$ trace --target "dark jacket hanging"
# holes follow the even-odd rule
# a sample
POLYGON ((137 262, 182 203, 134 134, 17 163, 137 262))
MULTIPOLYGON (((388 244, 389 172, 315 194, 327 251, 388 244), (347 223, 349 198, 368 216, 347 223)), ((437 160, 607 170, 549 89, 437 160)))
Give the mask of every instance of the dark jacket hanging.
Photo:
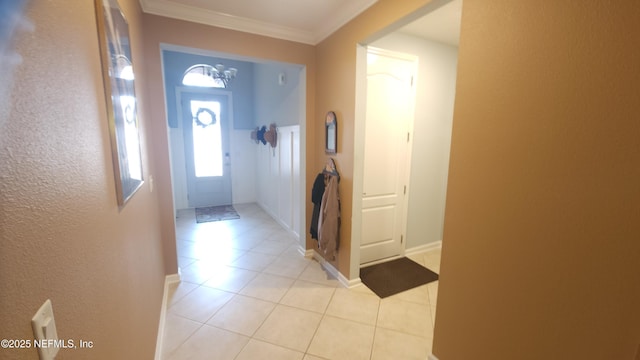
POLYGON ((310 228, 310 234, 313 239, 318 239, 318 221, 320 212, 320 208, 323 196, 325 189, 324 179, 324 175, 321 173, 316 176, 312 190, 311 198, 314 205, 313 210, 310 228))

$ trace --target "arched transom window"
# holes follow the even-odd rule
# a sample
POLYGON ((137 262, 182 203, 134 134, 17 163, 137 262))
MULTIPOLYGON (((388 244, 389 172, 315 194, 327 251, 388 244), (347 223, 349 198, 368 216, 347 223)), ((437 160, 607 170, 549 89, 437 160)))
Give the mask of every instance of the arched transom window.
POLYGON ((210 65, 204 64, 198 64, 190 67, 186 70, 183 76, 182 84, 186 86, 208 87, 217 88, 225 88, 225 83, 220 79, 212 77, 212 72, 216 71, 214 67, 210 65))

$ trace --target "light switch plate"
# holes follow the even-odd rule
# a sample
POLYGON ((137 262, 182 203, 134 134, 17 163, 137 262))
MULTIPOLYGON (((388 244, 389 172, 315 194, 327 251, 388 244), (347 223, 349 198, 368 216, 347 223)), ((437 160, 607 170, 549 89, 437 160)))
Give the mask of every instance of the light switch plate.
MULTIPOLYGON (((58 337, 51 302, 48 298, 33 317, 31 321, 35 342, 41 342, 47 340, 57 341, 58 337)), ((40 360, 53 360, 58 352, 59 348, 56 346, 47 346, 48 344, 44 346, 34 346, 38 349, 40 360)))

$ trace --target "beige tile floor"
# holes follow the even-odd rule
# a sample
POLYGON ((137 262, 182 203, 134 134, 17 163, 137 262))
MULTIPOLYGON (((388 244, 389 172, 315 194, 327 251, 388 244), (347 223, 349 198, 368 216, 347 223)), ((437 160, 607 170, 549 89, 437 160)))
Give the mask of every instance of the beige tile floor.
MULTIPOLYGON (((303 257, 294 238, 256 204, 235 205, 241 219, 197 224, 193 210, 180 211, 177 220, 177 245, 182 282, 170 288, 164 336, 162 359, 171 360, 196 359, 303 359, 307 360, 320 359, 426 359, 431 350, 438 283, 434 282, 381 300, 363 284, 348 290, 326 272, 317 261, 303 257)), ((439 273, 440 251, 434 250, 409 257, 439 273)))

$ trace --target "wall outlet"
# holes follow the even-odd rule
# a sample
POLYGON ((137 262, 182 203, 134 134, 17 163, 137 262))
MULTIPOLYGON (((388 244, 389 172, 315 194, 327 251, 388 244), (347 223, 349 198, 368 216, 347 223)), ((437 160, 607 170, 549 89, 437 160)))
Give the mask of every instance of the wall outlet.
POLYGON ((34 337, 34 343, 38 344, 39 346, 34 345, 38 350, 40 360, 54 360, 59 348, 56 346, 49 346, 52 342, 56 342, 58 338, 51 302, 48 298, 33 317, 31 321, 34 337))

